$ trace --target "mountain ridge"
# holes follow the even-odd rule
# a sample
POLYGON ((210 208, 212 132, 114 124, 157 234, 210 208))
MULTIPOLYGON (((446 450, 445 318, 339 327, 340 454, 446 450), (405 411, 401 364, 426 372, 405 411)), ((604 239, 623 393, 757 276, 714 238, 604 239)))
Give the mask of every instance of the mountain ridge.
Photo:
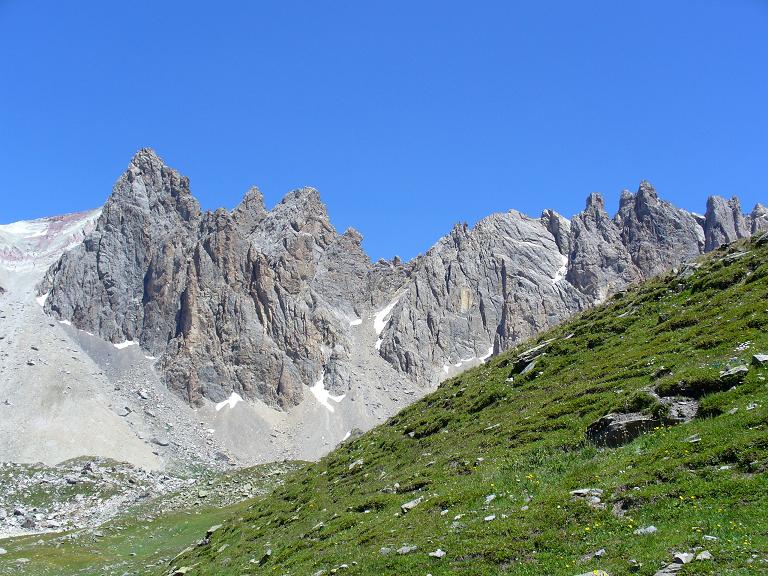
POLYGON ((471 227, 460 223, 424 253, 405 263, 396 258, 373 263, 362 248, 360 234, 352 228, 340 235, 331 224, 324 204, 315 188, 295 189, 268 211, 257 188, 250 189, 235 210, 202 211, 190 190, 188 179, 165 165, 152 149, 141 149, 116 184, 90 237, 50 268, 38 291, 47 295, 45 311, 113 342, 134 341, 156 358, 167 385, 195 405, 206 399, 218 402, 235 393, 285 410, 302 402, 308 387, 320 381, 334 394, 347 394, 352 379, 370 384, 405 379, 426 390, 460 367, 480 361, 596 303, 623 287, 677 265, 713 248, 768 227, 768 218, 758 204, 750 215, 742 215, 737 199, 709 198, 703 219, 661 200, 652 186, 644 180, 635 194, 624 190, 616 216, 608 216, 601 194, 589 194, 585 210, 569 220, 549 209, 536 219, 512 210, 487 216, 471 227), (386 361, 370 372, 353 359, 362 347, 362 365, 375 356, 386 361), (386 309, 379 325, 374 321, 386 309))

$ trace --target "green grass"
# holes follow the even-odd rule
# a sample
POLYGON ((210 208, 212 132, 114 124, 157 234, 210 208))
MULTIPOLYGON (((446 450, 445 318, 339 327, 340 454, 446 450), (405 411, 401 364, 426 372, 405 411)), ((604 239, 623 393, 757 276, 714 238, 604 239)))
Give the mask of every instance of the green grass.
POLYGON ((500 574, 569 576, 601 568, 612 575, 653 575, 675 552, 704 547, 712 553, 715 561, 688 564, 679 574, 768 574, 768 368, 752 367, 743 382, 722 382, 718 373, 768 351, 768 244, 759 239, 730 246, 703 260, 700 269, 687 279, 671 274, 614 296, 610 302, 442 384, 439 389, 370 432, 345 443, 318 463, 302 465, 268 495, 228 507, 205 507, 161 513, 162 507, 128 513, 102 528, 103 538, 90 535, 36 536, 0 542, 10 553, 0 558, 0 574, 168 574, 171 568, 189 567, 188 575, 312 575, 322 571, 353 575, 500 574), (699 415, 690 423, 658 428, 617 449, 598 449, 584 440, 587 426, 610 411, 661 412, 649 389, 665 394, 685 394, 701 401, 699 415), (520 377, 517 354, 548 338, 553 340, 532 371, 520 377), (576 488, 601 488, 604 508, 594 508, 568 494, 576 488), (211 524, 224 523, 203 545, 196 545, 211 524), (632 532, 649 524, 659 528, 655 534, 640 537, 632 532), (399 506, 418 497, 421 503, 405 515, 399 506), (404 544, 418 547, 404 556, 394 552, 404 544), (606 552, 601 559, 582 559, 602 547, 606 552), (447 553, 441 560, 427 555, 438 547, 447 553), (19 569, 14 561, 23 555, 32 560, 19 569))
MULTIPOLYGON (((0 540, 0 547, 7 549, 8 553, 0 557, 0 574, 23 574, 31 576, 87 575, 92 576, 147 574, 162 567, 181 550, 201 539, 208 528, 238 514, 246 508, 242 501, 227 505, 233 498, 232 493, 236 493, 248 486, 260 493, 269 492, 283 479, 283 470, 290 471, 302 464, 285 463, 277 465, 268 464, 224 474, 211 474, 207 480, 184 491, 176 492, 135 505, 95 530, 79 530, 56 534, 33 535, 0 540), (197 497, 200 490, 209 492, 204 498, 197 497), (30 561, 24 564, 16 563, 21 557, 30 561)), ((50 505, 50 494, 43 501, 50 505)))
POLYGON ((680 574, 756 574, 768 572, 768 369, 753 366, 743 383, 721 383, 718 372, 768 350, 768 248, 758 240, 735 245, 712 254, 689 279, 668 275, 625 292, 539 338, 444 383, 438 390, 360 438, 346 443, 325 458, 294 473, 269 496, 251 501, 204 544, 174 560, 172 567, 190 567, 189 575, 261 574, 308 575, 324 570, 353 575, 497 574, 532 575, 572 575, 600 568, 612 574, 652 574, 676 552, 705 546, 716 560, 687 565, 680 574), (618 449, 598 449, 584 441, 587 426, 610 411, 659 410, 648 388, 698 397, 703 405, 699 416, 691 423, 659 428, 618 449), (516 355, 539 341, 555 338, 531 373, 514 375, 516 355), (586 487, 603 489, 604 510, 593 508, 569 495, 570 490, 586 487), (640 537, 632 532, 649 524, 659 528, 655 534, 640 537), (420 497, 420 505, 404 515, 399 506, 420 497), (400 556, 394 551, 404 545, 418 546, 414 552, 400 556), (581 558, 601 548, 607 552, 600 560, 581 558), (441 560, 427 555, 438 547, 447 553, 441 560), (739 258, 723 258, 740 250, 750 252, 739 258))

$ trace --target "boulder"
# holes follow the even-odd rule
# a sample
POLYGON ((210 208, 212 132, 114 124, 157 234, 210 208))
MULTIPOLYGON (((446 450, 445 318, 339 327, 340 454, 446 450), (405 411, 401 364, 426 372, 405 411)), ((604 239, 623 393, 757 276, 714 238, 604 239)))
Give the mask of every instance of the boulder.
POLYGON ((623 445, 633 440, 642 434, 652 430, 660 425, 660 421, 652 415, 641 413, 611 413, 604 416, 589 426, 586 433, 587 439, 597 446, 613 448, 623 445))
POLYGON ((742 381, 749 371, 749 367, 745 365, 739 365, 727 369, 720 372, 720 380, 727 383, 732 383, 734 384, 739 383, 742 381))
POLYGON ((424 497, 419 497, 403 504, 400 507, 403 513, 406 513, 413 509, 421 503, 424 497))

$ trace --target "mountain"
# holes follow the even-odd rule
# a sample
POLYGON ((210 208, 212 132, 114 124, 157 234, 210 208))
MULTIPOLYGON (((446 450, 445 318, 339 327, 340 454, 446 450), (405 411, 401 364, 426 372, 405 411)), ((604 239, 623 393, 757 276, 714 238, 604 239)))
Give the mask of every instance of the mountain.
POLYGON ((759 204, 750 215, 742 215, 737 201, 711 197, 705 217, 689 213, 661 200, 646 181, 635 194, 624 191, 617 215, 608 216, 601 195, 589 195, 585 210, 569 220, 549 209, 536 219, 514 211, 490 215, 471 227, 459 223, 424 254, 407 263, 396 259, 370 262, 354 229, 336 232, 315 189, 296 189, 270 210, 254 187, 234 210, 201 211, 187 180, 148 149, 136 153, 102 209, 82 214, 3 226, 0 241, 0 317, 0 460, 54 464, 83 454, 112 458, 151 468, 226 467, 270 462, 284 458, 314 460, 359 430, 367 430, 435 388, 441 382, 602 301, 618 290, 695 257, 718 243, 731 241, 768 227, 768 212, 759 204))
MULTIPOLYGON (((34 535, 3 541, 5 565, 28 574, 219 576, 241 574, 490 574, 574 576, 581 575, 763 574, 768 566, 768 275, 768 233, 722 247, 682 267, 614 294, 609 300, 445 382, 434 391, 369 432, 346 441, 317 463, 297 463, 198 480, 194 488, 143 499, 130 489, 137 502, 116 512, 112 521, 65 534, 34 535)), ((64 511, 78 513, 76 492, 90 499, 102 496, 103 479, 127 473, 121 468, 79 463, 66 468, 82 470, 70 492, 50 480, 43 491, 30 491, 27 499, 48 506, 51 483, 64 511)), ((39 467, 23 468, 0 469, 0 476, 19 483, 18 496, 54 472, 39 467)), ((129 472, 141 482, 162 482, 169 491, 180 482, 174 478, 148 478, 129 472)))
POLYGON ((768 235, 762 233, 756 241, 732 244, 678 271, 618 293, 608 303, 579 315, 575 319, 442 384, 439 389, 360 438, 346 442, 328 456, 287 478, 269 497, 258 499, 156 574, 216 575, 245 573, 444 574, 657 574, 762 574, 768 566, 768 335, 768 235))
POLYGON ((356 382, 368 389, 378 383, 406 382, 406 386, 427 390, 458 370, 476 364, 594 304, 629 284, 652 276, 766 226, 765 209, 758 206, 750 217, 741 214, 737 199, 710 198, 704 219, 659 199, 651 184, 643 182, 635 195, 624 191, 617 216, 610 218, 598 193, 589 196, 585 210, 570 221, 549 209, 536 219, 514 211, 491 215, 471 227, 458 225, 423 255, 406 264, 395 260, 372 263, 361 248, 361 235, 351 228, 340 235, 333 227, 316 190, 308 188, 293 191, 271 210, 266 210, 260 192, 252 188, 234 211, 202 212, 190 191, 189 180, 165 165, 151 149, 139 151, 116 184, 90 236, 51 268, 40 286, 46 312, 114 343, 136 343, 154 358, 167 386, 193 404, 224 401, 233 394, 285 410, 301 403, 310 389, 324 402, 354 401, 356 382))

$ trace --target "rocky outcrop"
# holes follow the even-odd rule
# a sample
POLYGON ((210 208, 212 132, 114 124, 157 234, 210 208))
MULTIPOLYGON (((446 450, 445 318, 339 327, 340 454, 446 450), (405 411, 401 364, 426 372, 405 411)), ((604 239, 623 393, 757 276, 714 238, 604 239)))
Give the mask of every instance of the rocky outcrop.
POLYGON ((260 194, 254 188, 231 214, 223 209, 203 214, 189 191, 188 180, 169 168, 150 150, 142 150, 134 157, 127 172, 118 180, 92 235, 82 245, 66 255, 50 270, 42 289, 51 286, 45 309, 113 342, 135 341, 155 356, 169 386, 196 403, 203 397, 222 401, 232 391, 285 408, 301 401, 305 384, 317 380, 330 360, 343 361, 351 347, 344 337, 344 314, 353 315, 355 300, 363 300, 370 264, 359 246, 360 237, 353 232, 339 236, 331 226, 317 192, 308 188, 292 193, 270 212, 265 211, 260 194), (340 302, 341 292, 355 295, 351 302, 340 302))
POLYGON ((758 202, 753 209, 748 218, 750 233, 754 235, 759 232, 768 230, 768 208, 758 202))
POLYGON ((680 263, 681 260, 690 260, 701 254, 704 248, 705 240, 702 228, 692 215, 659 198, 655 190, 649 182, 643 180, 636 195, 626 190, 622 193, 619 210, 613 221, 619 229, 623 245, 627 248, 633 263, 645 277, 658 274, 680 263))
POLYGON ((459 224, 425 254, 417 259, 409 273, 410 277, 393 298, 394 305, 389 320, 381 334, 380 354, 398 370, 419 378, 429 376, 436 366, 443 366, 445 372, 488 356, 553 324, 586 304, 584 296, 564 280, 568 256, 560 253, 556 241, 540 219, 530 218, 514 210, 504 214, 495 214, 480 221, 474 228, 459 224))
POLYGON ((719 196, 712 196, 708 198, 704 224, 705 244, 705 251, 714 250, 720 246, 751 235, 745 216, 742 214, 738 198, 734 197, 728 200, 719 196))
POLYGON ((138 152, 116 184, 91 234, 50 268, 40 288, 46 311, 113 342, 134 341, 155 358, 168 386, 194 403, 225 400, 232 392, 285 409, 301 402, 309 385, 344 395, 353 379, 379 386, 406 377, 427 387, 559 322, 629 284, 691 259, 710 247, 762 228, 766 210, 756 208, 748 219, 739 213, 738 202, 712 198, 702 220, 660 199, 651 185, 644 181, 636 194, 624 192, 618 214, 611 219, 599 194, 590 194, 585 210, 569 220, 549 209, 534 219, 513 210, 485 218, 472 227, 458 224, 426 253, 405 264, 398 259, 372 263, 362 249, 360 233, 350 228, 340 235, 331 224, 317 191, 309 187, 291 192, 276 206, 268 210, 258 189, 251 188, 233 211, 202 212, 191 194, 188 181, 147 149, 138 152))
POLYGON ((642 413, 628 413, 624 414, 610 413, 600 419, 589 426, 586 433, 587 438, 597 446, 608 447, 617 447, 627 443, 639 436, 659 426, 660 422, 651 415, 642 413))
POLYGON ((622 241, 621 232, 605 210, 604 201, 601 195, 594 193, 588 197, 585 211, 575 216, 571 223, 571 250, 566 280, 589 298, 591 302, 599 302, 606 298, 609 294, 630 283, 642 278, 641 270, 633 263, 631 255, 622 241))

